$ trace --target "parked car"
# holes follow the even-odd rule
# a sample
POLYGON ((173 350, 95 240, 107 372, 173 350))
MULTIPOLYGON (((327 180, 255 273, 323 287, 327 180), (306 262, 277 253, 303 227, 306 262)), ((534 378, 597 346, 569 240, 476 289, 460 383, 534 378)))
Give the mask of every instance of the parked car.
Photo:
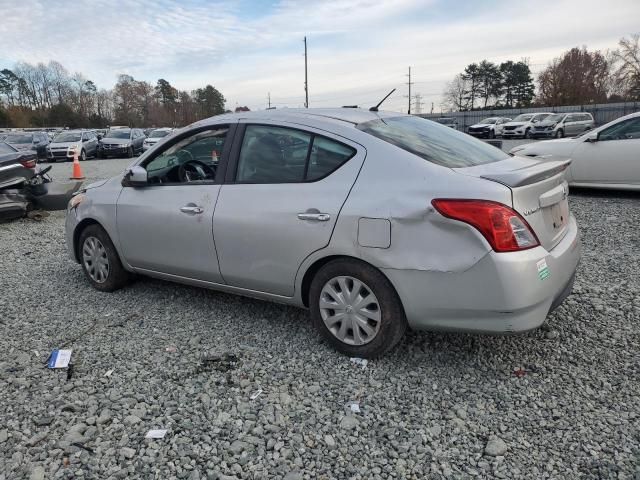
POLYGON ((131 128, 117 127, 119 128, 110 128, 104 138, 98 142, 98 157, 102 158, 115 157, 121 157, 126 156, 132 158, 135 154, 143 152, 143 144, 145 137, 141 129, 131 128))
POLYGON ((527 113, 519 115, 511 121, 503 125, 503 130, 502 134, 503 138, 530 138, 531 133, 534 126, 552 114, 553 113, 527 113))
POLYGON ((433 120, 440 124, 457 130, 458 128, 458 123, 456 118, 452 117, 442 117, 438 118, 432 119, 433 120))
POLYGON ((151 131, 148 135, 143 144, 143 151, 147 150, 153 146, 159 141, 163 138, 170 134, 174 130, 171 128, 159 128, 151 131))
POLYGON ((640 112, 617 119, 578 137, 543 141, 514 147, 510 153, 515 155, 540 158, 546 162, 571 158, 571 164, 567 173, 567 179, 570 185, 574 186, 613 189, 640 190, 640 112))
POLYGON ((536 124, 531 132, 531 138, 541 138, 548 137, 561 138, 567 136, 576 136, 594 128, 595 124, 593 117, 590 113, 576 112, 574 113, 560 113, 551 115, 536 124))
POLYGON ((309 308, 314 325, 335 348, 351 356, 372 357, 385 353, 399 342, 407 328, 509 333, 537 328, 570 292, 580 255, 578 227, 569 210, 564 172, 569 161, 547 162, 509 155, 466 134, 412 115, 352 109, 278 110, 221 115, 192 124, 141 156, 123 175, 89 185, 70 201, 66 221, 66 238, 71 258, 81 264, 87 279, 97 290, 112 291, 124 286, 136 273, 309 308))
POLYGON ((95 129, 94 131, 99 141, 100 140, 107 134, 108 129, 95 129))
POLYGON ((68 161, 73 161, 75 153, 77 153, 80 161, 84 161, 89 157, 96 157, 98 148, 98 139, 95 133, 89 130, 71 130, 58 133, 49 146, 48 157, 49 161, 57 161, 61 160, 68 161))
POLYGON ((38 160, 45 160, 47 157, 47 151, 50 140, 46 132, 21 131, 9 132, 4 138, 3 141, 9 144, 18 150, 32 150, 36 152, 38 160))
POLYGON ((34 151, 25 149, 20 150, 4 142, 0 142, 0 189, 16 186, 34 177, 37 160, 37 156, 34 151))
POLYGON ((473 136, 487 138, 494 138, 502 135, 504 124, 511 121, 511 118, 501 117, 490 117, 482 120, 476 124, 472 125, 468 128, 468 133, 473 136))

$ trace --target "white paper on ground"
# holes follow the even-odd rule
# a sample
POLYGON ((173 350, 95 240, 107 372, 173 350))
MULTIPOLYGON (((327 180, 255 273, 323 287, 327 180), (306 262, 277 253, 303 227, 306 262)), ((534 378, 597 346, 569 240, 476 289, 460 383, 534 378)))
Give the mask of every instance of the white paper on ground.
POLYGON ((72 350, 53 350, 51 354, 47 365, 49 369, 63 368, 67 368, 70 362, 72 350))
POLYGON ((261 389, 259 389, 249 397, 251 398, 249 399, 253 400, 257 399, 257 397, 264 391, 261 389))
POLYGON ((167 432, 167 430, 149 430, 146 435, 145 438, 152 439, 163 439, 167 432))
POLYGON ((358 403, 356 402, 352 402, 349 404, 350 410, 354 413, 358 413, 360 412, 360 408, 358 403))

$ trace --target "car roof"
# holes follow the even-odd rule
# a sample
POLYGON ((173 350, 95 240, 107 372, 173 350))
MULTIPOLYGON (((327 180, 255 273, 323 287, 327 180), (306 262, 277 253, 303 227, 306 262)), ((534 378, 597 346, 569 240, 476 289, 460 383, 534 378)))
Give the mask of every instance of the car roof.
POLYGON ((328 108, 292 109, 288 108, 279 110, 267 110, 222 114, 198 122, 194 125, 203 125, 224 120, 250 119, 254 120, 274 120, 298 122, 302 120, 315 120, 336 121, 354 125, 381 118, 407 116, 403 113, 382 111, 374 112, 359 108, 328 108))

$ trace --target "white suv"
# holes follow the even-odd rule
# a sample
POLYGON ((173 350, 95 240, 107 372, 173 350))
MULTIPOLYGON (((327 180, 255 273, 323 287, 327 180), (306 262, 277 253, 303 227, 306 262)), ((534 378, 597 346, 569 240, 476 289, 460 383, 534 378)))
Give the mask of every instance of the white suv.
POLYGON ((505 124, 502 133, 503 138, 531 138, 531 134, 535 124, 543 120, 553 114, 545 112, 543 113, 527 113, 519 115, 512 121, 505 124))

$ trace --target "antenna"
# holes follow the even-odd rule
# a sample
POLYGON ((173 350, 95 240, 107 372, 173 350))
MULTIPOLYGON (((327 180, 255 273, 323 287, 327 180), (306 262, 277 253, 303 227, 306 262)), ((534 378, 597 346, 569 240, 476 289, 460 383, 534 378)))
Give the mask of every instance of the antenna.
POLYGON ((370 108, 369 110, 375 112, 377 112, 380 106, 390 95, 394 93, 396 89, 394 88, 375 106, 370 108))
POLYGON ((305 108, 309 108, 308 93, 308 82, 307 61, 307 40, 305 35, 304 40, 304 45, 305 67, 305 108))

